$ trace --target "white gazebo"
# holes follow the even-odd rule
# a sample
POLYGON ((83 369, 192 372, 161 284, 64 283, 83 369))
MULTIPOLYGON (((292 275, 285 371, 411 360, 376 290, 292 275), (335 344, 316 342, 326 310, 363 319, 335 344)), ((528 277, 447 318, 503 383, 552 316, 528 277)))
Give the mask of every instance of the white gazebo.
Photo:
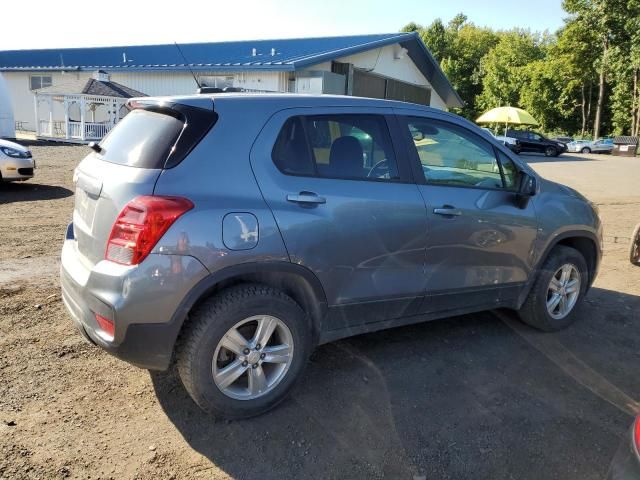
POLYGON ((36 125, 36 135, 37 139, 60 141, 76 143, 86 143, 102 139, 118 121, 129 112, 126 103, 129 98, 145 96, 144 94, 117 83, 110 81, 109 74, 99 70, 87 81, 82 80, 43 88, 36 91, 34 98, 36 125))

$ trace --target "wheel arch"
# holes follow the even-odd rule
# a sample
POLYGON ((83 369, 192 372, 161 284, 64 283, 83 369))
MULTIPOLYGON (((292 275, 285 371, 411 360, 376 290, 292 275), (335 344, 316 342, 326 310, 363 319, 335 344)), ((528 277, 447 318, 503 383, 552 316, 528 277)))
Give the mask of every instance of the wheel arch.
POLYGON ((317 343, 321 329, 323 319, 327 310, 327 302, 324 290, 317 276, 309 269, 300 265, 280 261, 274 262, 247 263, 236 265, 222 269, 211 274, 204 278, 187 294, 174 314, 171 321, 174 336, 171 343, 174 351, 179 335, 185 325, 190 311, 203 301, 225 288, 244 283, 260 283, 280 290, 291 297, 305 312, 310 318, 312 330, 312 342, 317 343))
POLYGON ((538 259, 526 287, 521 294, 518 300, 518 308, 524 303, 533 285, 542 266, 555 247, 560 246, 565 246, 573 248, 582 254, 587 264, 589 277, 587 287, 587 291, 591 286, 597 273, 600 259, 600 252, 598 248, 599 241, 596 235, 592 232, 580 230, 568 231, 558 235, 548 244, 538 259))

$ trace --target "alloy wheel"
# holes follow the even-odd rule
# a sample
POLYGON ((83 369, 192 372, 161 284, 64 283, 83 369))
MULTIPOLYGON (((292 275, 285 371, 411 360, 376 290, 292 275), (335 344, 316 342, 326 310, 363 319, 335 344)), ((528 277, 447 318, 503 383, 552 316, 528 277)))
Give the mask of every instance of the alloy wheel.
POLYGON ((561 266, 554 274, 551 279, 548 287, 546 304, 549 315, 556 320, 560 320, 566 317, 573 309, 578 299, 580 293, 581 281, 580 273, 575 265, 567 263, 561 266))
POLYGON ((276 317, 267 315, 251 316, 239 322, 226 332, 216 347, 212 363, 212 373, 214 382, 224 395, 239 400, 252 400, 271 392, 285 376, 291 364, 294 352, 293 338, 290 330, 284 322, 276 317))

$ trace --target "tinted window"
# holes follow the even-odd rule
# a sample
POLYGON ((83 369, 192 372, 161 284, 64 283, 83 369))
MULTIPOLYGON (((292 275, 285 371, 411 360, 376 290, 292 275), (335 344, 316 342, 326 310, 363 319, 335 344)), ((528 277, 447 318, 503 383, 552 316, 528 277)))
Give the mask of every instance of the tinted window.
POLYGON ((184 125, 182 121, 168 115, 139 109, 134 110, 118 123, 100 143, 102 148, 101 159, 113 163, 142 168, 162 168, 172 147, 175 143, 184 125))
POLYGON ((503 183, 501 173, 493 148, 488 142, 460 127, 436 120, 419 118, 412 118, 407 120, 407 127, 410 133, 427 182, 435 184, 440 184, 494 188, 503 188, 503 183))
POLYGON ((529 132, 529 137, 531 140, 538 141, 542 140, 542 138, 539 134, 531 132, 530 134, 529 132))
POLYGON ((285 174, 304 175, 314 175, 315 171, 309 151, 306 137, 300 117, 292 117, 286 121, 277 139, 272 153, 272 157, 277 167, 285 174))
POLYGON ((283 127, 275 144, 272 156, 275 163, 282 172, 287 174, 310 175, 332 178, 387 180, 399 178, 397 165, 385 119, 381 116, 369 115, 323 115, 290 118, 283 127))

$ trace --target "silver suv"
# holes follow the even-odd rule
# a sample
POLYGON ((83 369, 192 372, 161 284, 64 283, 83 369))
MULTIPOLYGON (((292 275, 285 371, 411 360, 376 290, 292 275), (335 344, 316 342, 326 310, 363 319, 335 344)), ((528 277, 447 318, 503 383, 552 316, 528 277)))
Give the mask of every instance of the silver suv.
POLYGON ((444 317, 502 307, 518 310, 524 322, 547 332, 568 326, 576 317, 576 307, 593 282, 601 256, 601 223, 593 206, 577 192, 541 178, 508 149, 459 116, 413 104, 340 96, 221 94, 132 100, 129 113, 77 168, 75 207, 62 252, 61 280, 64 303, 85 338, 140 368, 164 370, 175 360, 184 385, 200 408, 233 419, 263 413, 286 397, 315 346, 345 337, 444 317))

